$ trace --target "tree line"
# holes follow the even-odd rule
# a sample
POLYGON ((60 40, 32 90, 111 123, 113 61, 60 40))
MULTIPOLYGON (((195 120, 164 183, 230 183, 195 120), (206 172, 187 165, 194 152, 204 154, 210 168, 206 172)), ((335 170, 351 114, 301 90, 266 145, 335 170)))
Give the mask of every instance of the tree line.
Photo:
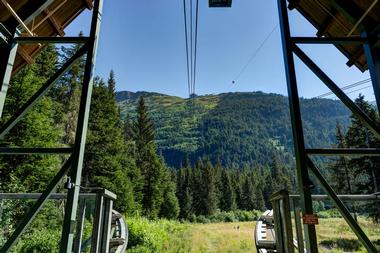
MULTIPOLYGON (((217 161, 218 157, 208 158, 206 154, 195 163, 184 161, 180 169, 170 169, 165 163, 163 157, 158 154, 154 122, 149 113, 143 97, 139 98, 135 117, 122 120, 120 109, 115 98, 116 82, 115 75, 112 70, 107 79, 95 78, 92 99, 83 171, 83 188, 103 187, 117 193, 116 209, 129 215, 135 214, 154 219, 161 217, 173 219, 177 218, 188 219, 194 215, 211 215, 218 211, 249 210, 270 208, 269 197, 274 191, 284 188, 295 193, 295 172, 290 166, 286 166, 278 156, 273 153, 266 165, 253 163, 242 166, 229 166, 217 161)), ((17 125, 2 142, 1 146, 34 147, 68 147, 74 144, 83 73, 84 59, 79 59, 54 87, 17 125)), ((41 192, 67 158, 61 155, 52 156, 42 155, 8 155, 0 157, 0 190, 4 192, 41 192)), ((8 93, 1 124, 5 123, 43 84, 78 48, 76 46, 59 49, 48 45, 36 59, 35 64, 26 67, 13 78, 8 93)), ((328 175, 339 193, 367 193, 378 192, 380 175, 377 169, 380 161, 377 157, 347 158, 343 157, 335 160, 330 164, 333 172, 328 175)), ((339 147, 378 147, 380 143, 373 134, 355 117, 351 115, 351 122, 346 132, 339 124, 336 133, 339 147)), ((355 101, 361 109, 380 123, 376 110, 361 97, 355 101)), ((378 207, 372 204, 373 215, 378 215, 378 207)), ((27 207, 19 206, 16 213, 22 213, 27 207)), ((57 189, 63 192, 64 179, 57 189)))

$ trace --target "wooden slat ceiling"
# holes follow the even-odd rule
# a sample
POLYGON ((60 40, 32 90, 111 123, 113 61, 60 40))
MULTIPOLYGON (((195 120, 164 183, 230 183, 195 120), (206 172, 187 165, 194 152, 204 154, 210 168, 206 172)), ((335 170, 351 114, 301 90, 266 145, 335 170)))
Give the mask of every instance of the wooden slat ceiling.
MULTIPOLYGON (((369 8, 377 0, 288 0, 290 9, 296 8, 318 31, 316 36, 333 37, 359 36, 364 29, 372 35, 378 35, 379 31, 380 17, 380 1, 376 3, 368 14, 356 29, 354 29, 357 23, 369 8)), ((363 46, 359 44, 346 44, 336 46, 348 59, 347 65, 350 66, 354 65, 362 71, 367 70, 367 65, 364 53, 363 46)))
MULTIPOLYGON (((92 0, 56 0, 46 9, 32 21, 28 24, 26 24, 31 31, 37 36, 65 36, 64 30, 79 14, 87 8, 92 9, 92 0)), ((41 50, 43 46, 39 45, 20 45, 18 51, 13 69, 13 73, 17 72, 20 68, 26 64, 33 63, 33 59, 41 50)), ((18 24, 15 18, 11 14, 0 0, 0 22, 7 28, 11 30, 18 24)), ((7 1, 17 13, 25 11, 26 8, 33 8, 37 9, 39 7, 36 3, 33 7, 34 2, 39 2, 36 0, 7 0, 7 1)), ((26 33, 21 36, 28 36, 26 33)))

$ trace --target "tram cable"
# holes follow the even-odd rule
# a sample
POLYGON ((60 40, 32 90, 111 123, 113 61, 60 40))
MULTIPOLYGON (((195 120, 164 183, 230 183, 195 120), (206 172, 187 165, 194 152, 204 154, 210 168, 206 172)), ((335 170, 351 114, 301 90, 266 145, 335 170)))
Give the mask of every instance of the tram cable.
POLYGON ((240 71, 232 81, 232 84, 235 84, 236 82, 245 71, 247 68, 256 57, 261 50, 278 27, 280 27, 279 26, 278 22, 267 35, 259 46, 258 46, 249 59, 240 71))
POLYGON ((199 0, 196 0, 195 5, 195 18, 193 8, 194 8, 194 4, 193 0, 183 0, 184 25, 186 45, 186 60, 187 72, 188 86, 189 98, 192 98, 195 93, 196 83, 197 68, 198 40, 199 6, 199 0), (189 3, 189 5, 186 4, 189 3))
POLYGON ((196 74, 197 56, 198 33, 198 29, 199 11, 199 0, 196 0, 196 15, 195 24, 195 28, 194 51, 194 61, 193 78, 193 87, 192 94, 195 94, 196 84, 196 74))
POLYGON ((184 18, 184 26, 185 34, 186 52, 186 56, 187 74, 188 92, 190 96, 191 90, 190 74, 189 63, 189 53, 188 36, 187 22, 186 5, 186 0, 183 0, 183 4, 184 18))
MULTIPOLYGON (((339 89, 343 90, 348 90, 365 84, 371 82, 371 78, 369 78, 344 86, 339 89)), ((330 92, 325 93, 315 97, 316 98, 323 98, 334 94, 334 93, 330 91, 330 92)), ((354 90, 357 91, 362 90, 360 89, 354 90)), ((366 88, 370 87, 372 86, 366 86, 366 88)), ((353 92, 350 92, 346 94, 349 94, 353 92)), ((361 88, 363 89, 365 88, 361 88)))

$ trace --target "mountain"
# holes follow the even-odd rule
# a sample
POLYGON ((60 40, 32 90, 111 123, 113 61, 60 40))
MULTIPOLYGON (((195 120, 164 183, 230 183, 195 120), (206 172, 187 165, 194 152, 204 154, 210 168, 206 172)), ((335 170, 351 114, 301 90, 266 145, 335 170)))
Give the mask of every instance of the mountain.
MULTIPOLYGON (((223 165, 240 167, 246 164, 259 164, 264 165, 269 163, 274 154, 279 155, 286 163, 291 163, 293 150, 292 141, 292 134, 287 97, 276 94, 268 94, 261 92, 246 92, 226 93, 215 95, 196 96, 192 99, 188 99, 156 93, 123 91, 116 94, 117 100, 121 110, 122 117, 134 118, 137 100, 140 96, 144 97, 157 131, 156 138, 158 149, 169 166, 178 167, 187 160, 193 163, 203 156, 208 156, 214 162, 220 161, 223 165)), ((305 131, 305 141, 307 147, 329 147, 335 143, 335 127, 338 121, 344 127, 348 125, 350 112, 341 102, 329 99, 301 99, 302 118, 305 131)))

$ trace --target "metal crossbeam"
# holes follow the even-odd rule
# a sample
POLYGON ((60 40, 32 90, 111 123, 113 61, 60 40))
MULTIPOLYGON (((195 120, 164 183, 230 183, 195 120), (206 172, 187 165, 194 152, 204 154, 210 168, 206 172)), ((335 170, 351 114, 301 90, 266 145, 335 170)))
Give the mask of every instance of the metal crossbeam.
POLYGON ((59 70, 37 91, 16 113, 6 122, 0 130, 0 139, 3 139, 8 132, 19 122, 22 118, 46 93, 74 63, 87 52, 87 44, 86 44, 80 48, 59 70))
POLYGON ((96 60, 96 55, 102 16, 103 0, 95 1, 91 24, 90 38, 88 44, 88 50, 84 73, 78 120, 74 146, 72 167, 70 172, 70 176, 75 186, 68 191, 67 203, 65 210, 64 225, 62 231, 62 236, 60 248, 60 253, 71 253, 73 245, 75 232, 73 228, 75 227, 78 204, 78 199, 80 190, 83 162, 85 147, 87 130, 93 84, 93 70, 96 60))
POLYGON ((36 202, 32 207, 26 216, 18 225, 14 232, 6 242, 2 248, 0 249, 0 253, 5 253, 9 252, 11 248, 17 241, 30 224, 34 217, 37 215, 58 185, 62 179, 66 174, 71 166, 72 158, 70 157, 52 180, 36 202))
POLYGON ((39 154, 71 154, 73 150, 72 148, 33 148, 13 147, 0 147, 0 154, 7 155, 20 155, 39 154))
POLYGON ((356 235, 360 241, 367 250, 368 252, 375 253, 377 252, 377 250, 366 235, 359 225, 352 216, 349 211, 341 200, 323 176, 315 165, 309 157, 308 160, 308 166, 311 171, 321 184, 323 188, 332 200, 337 208, 338 210, 356 235))
POLYGON ((328 37, 292 37, 292 42, 298 44, 364 44, 369 42, 369 38, 363 37, 343 37, 339 38, 335 37, 334 38, 328 37))
POLYGON ((81 36, 83 37, 16 37, 14 40, 19 44, 31 44, 42 43, 40 44, 53 43, 65 44, 67 43, 69 44, 84 43, 88 42, 89 38, 90 37, 81 36))
POLYGON ((303 61, 305 65, 309 67, 312 72, 322 81, 323 81, 330 90, 350 109, 354 115, 360 119, 363 123, 366 126, 380 139, 380 126, 373 120, 362 110, 343 92, 335 82, 324 73, 320 67, 315 63, 297 46, 293 44, 293 52, 303 61))
POLYGON ((317 149, 306 149, 307 154, 310 155, 314 155, 333 156, 341 155, 344 156, 380 156, 380 148, 321 148, 317 149))
MULTIPOLYGON (((308 171, 311 170, 329 196, 334 202, 340 212, 352 229, 369 252, 377 252, 373 245, 358 224, 353 218, 341 200, 345 199, 345 196, 337 196, 331 187, 308 156, 309 155, 378 156, 380 155, 380 149, 374 148, 363 149, 359 148, 348 148, 340 149, 336 148, 322 149, 306 149, 304 143, 304 139, 299 102, 299 98, 297 88, 297 84, 293 54, 297 55, 305 65, 309 67, 310 69, 352 112, 368 128, 374 133, 376 137, 380 138, 380 126, 375 120, 371 118, 362 110, 336 85, 334 81, 323 72, 296 44, 362 44, 366 50, 366 55, 376 98, 379 109, 380 107, 380 54, 376 48, 380 45, 378 35, 371 31, 368 35, 363 33, 361 37, 333 38, 295 37, 291 37, 287 10, 286 5, 287 0, 278 0, 278 5, 286 76, 288 88, 289 102, 293 133, 299 190, 300 194, 299 198, 303 214, 313 213, 312 203, 312 198, 321 199, 325 199, 326 196, 314 197, 310 195, 309 178, 308 171), (309 212, 305 212, 306 207, 309 207, 309 212)), ((314 231, 310 234, 306 226, 305 233, 306 250, 309 252, 318 252, 318 246, 314 231)), ((370 198, 378 201, 378 196, 375 194, 369 196, 359 197, 356 199, 370 198)), ((341 10, 340 4, 335 3, 343 0, 331 0, 345 15, 345 10, 341 10)), ((361 18, 359 17, 354 17, 353 24, 361 18)))
MULTIPOLYGON (((342 195, 337 195, 337 196, 340 200, 353 201, 370 201, 368 200, 375 201, 380 201, 380 195, 378 194, 344 194, 342 195)), ((312 195, 312 199, 317 201, 324 200, 329 200, 331 196, 327 195, 312 195)), ((289 195, 289 197, 295 199, 299 199, 300 197, 300 195, 289 195)))
MULTIPOLYGON (((307 167, 305 146, 302 123, 297 84, 296 74, 294 66, 294 59, 292 49, 293 42, 291 40, 290 29, 286 4, 286 0, 278 0, 279 21, 281 33, 283 54, 286 75, 288 95, 290 112, 292 127, 293 141, 295 149, 295 153, 297 173, 298 188, 301 195, 301 206, 303 214, 313 214, 313 206, 311 197, 310 182, 308 171, 304 169, 307 167)), ((311 253, 316 253, 318 247, 315 226, 305 224, 304 227, 306 247, 307 251, 311 253)))

